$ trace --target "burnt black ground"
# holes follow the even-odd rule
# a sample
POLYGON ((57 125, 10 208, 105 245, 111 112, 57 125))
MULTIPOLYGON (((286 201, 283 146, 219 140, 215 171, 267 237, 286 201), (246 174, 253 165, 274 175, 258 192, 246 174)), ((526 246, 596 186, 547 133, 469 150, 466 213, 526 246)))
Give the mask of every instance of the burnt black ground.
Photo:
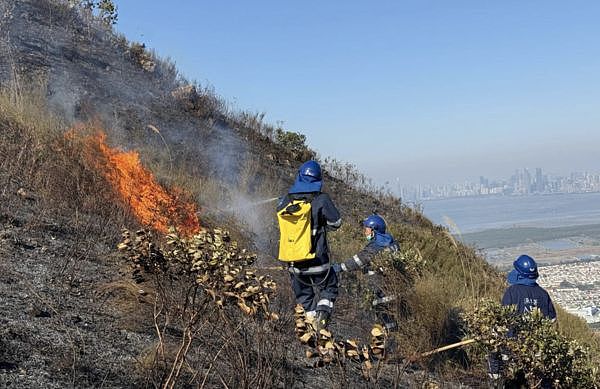
MULTIPOLYGON (((0 387, 31 388, 96 387, 132 387, 142 383, 141 378, 136 376, 136 357, 153 344, 153 338, 149 329, 138 323, 138 315, 144 312, 143 306, 138 313, 119 310, 114 303, 122 292, 107 286, 116 281, 128 281, 127 270, 122 275, 118 269, 126 268, 114 254, 114 250, 108 243, 94 241, 94 237, 78 238, 72 229, 51 218, 38 216, 40 211, 31 200, 25 200, 12 193, 0 198, 0 387), (2 205, 12 204, 10 208, 2 205)), ((133 304, 145 305, 134 300, 133 304)))

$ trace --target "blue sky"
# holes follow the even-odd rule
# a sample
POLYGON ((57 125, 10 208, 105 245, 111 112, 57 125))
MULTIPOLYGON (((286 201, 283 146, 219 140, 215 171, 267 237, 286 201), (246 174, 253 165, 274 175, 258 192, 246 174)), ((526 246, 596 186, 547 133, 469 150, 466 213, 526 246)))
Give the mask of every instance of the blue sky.
POLYGON ((592 1, 311 1, 159 1, 116 0, 120 12, 117 28, 131 40, 142 41, 161 55, 173 59, 186 77, 210 85, 238 109, 266 112, 268 122, 283 121, 286 128, 306 134, 310 145, 324 156, 331 156, 356 164, 360 170, 380 182, 388 180, 409 183, 441 183, 487 176, 493 178, 508 177, 516 167, 541 167, 557 175, 576 170, 600 171, 600 48, 600 2, 592 1))

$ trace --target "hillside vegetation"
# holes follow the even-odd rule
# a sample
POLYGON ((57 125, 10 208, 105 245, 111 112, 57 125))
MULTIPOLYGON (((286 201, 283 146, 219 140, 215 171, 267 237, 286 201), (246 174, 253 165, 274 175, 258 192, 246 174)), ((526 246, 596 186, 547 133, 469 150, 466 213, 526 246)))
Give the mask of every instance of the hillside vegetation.
MULTIPOLYGON (((318 157, 304 142, 303 135, 264 123, 264 115, 234 111, 208 87, 186 81, 172 63, 119 35, 88 11, 57 0, 18 0, 0 3, 0 135, 0 293, 3 316, 0 320, 0 385, 18 387, 412 387, 424 385, 479 386, 485 377, 484 343, 410 362, 409 357, 468 337, 464 318, 486 299, 498 300, 505 286, 503 277, 470 248, 454 240, 452 235, 371 182, 350 165, 318 157), (386 336, 388 358, 354 357, 346 349, 331 359, 308 358, 308 347, 295 336, 294 304, 288 275, 275 260, 278 236, 272 203, 254 204, 286 192, 300 163, 315 156, 326 168, 325 189, 342 212, 345 225, 329 236, 334 261, 352 257, 364 244, 358 221, 376 209, 387 220, 402 249, 402 271, 390 271, 385 283, 401 297, 396 309, 400 330, 386 336), (138 202, 153 197, 159 206, 146 220, 138 202), (194 227, 184 235, 192 215, 198 215, 203 232, 194 227), (180 235, 167 230, 169 225, 179 228, 180 235), (124 163, 138 173, 123 170, 124 163), (125 190, 124 178, 131 180, 125 190)), ((375 317, 365 307, 363 274, 344 275, 330 330, 335 341, 368 344, 375 317)), ((557 328, 566 339, 575 339, 591 350, 587 364, 600 363, 600 342, 582 321, 561 311, 557 328)))

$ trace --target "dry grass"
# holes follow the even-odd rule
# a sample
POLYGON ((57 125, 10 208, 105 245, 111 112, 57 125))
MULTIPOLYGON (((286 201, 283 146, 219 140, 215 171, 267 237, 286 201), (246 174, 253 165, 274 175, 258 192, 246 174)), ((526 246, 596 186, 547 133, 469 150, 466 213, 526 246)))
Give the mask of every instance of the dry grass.
POLYGON ((120 313, 117 319, 117 324, 119 328, 131 331, 144 332, 150 327, 150 323, 146 320, 151 312, 154 298, 154 291, 149 283, 137 284, 126 279, 122 279, 100 285, 96 288, 100 297, 106 300, 107 306, 120 313))
MULTIPOLYGON (((154 327, 158 341, 152 349, 145 350, 138 358, 138 366, 147 378, 148 386, 171 388, 191 385, 195 387, 211 387, 218 386, 247 388, 275 386, 279 383, 290 383, 287 371, 288 352, 286 347, 287 333, 283 330, 285 325, 291 326, 291 318, 282 318, 280 322, 265 321, 243 315, 237 308, 219 308, 212 302, 212 298, 197 286, 193 278, 180 275, 176 281, 171 272, 155 274, 156 290, 154 308, 154 327)), ((133 295, 133 289, 125 286, 133 295)))
POLYGON ((65 127, 65 125, 61 118, 49 112, 46 105, 45 86, 41 83, 27 89, 21 89, 16 86, 8 90, 4 89, 0 90, 0 116, 3 120, 13 122, 17 127, 25 128, 35 136, 39 137, 42 141, 47 136, 51 136, 65 127))
POLYGON ((120 226, 131 221, 127 210, 114 201, 114 194, 94 165, 93 161, 95 157, 88 155, 81 141, 74 137, 64 136, 68 125, 48 112, 43 99, 43 90, 35 89, 28 91, 0 91, 0 125, 3 135, 0 141, 0 167, 2 171, 0 177, 4 190, 15 191, 19 188, 24 188, 41 206, 42 211, 38 216, 40 221, 50 215, 59 215, 67 220, 80 234, 88 236, 94 235, 101 239, 117 239, 120 226))

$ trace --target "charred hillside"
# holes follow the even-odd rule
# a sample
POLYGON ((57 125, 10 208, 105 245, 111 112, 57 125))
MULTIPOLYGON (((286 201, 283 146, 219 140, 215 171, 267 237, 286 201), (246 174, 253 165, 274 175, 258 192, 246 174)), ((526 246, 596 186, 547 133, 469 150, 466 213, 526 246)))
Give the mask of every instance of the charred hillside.
MULTIPOLYGON (((118 34, 87 11, 62 0, 0 1, 0 273, 0 387, 304 387, 479 386, 484 375, 483 348, 474 347, 413 361, 407 358, 468 336, 463 315, 483 298, 499 299, 504 279, 474 251, 394 197, 374 187, 350 165, 324 161, 326 190, 340 210, 345 224, 329 236, 333 258, 338 261, 353 256, 364 244, 356 222, 376 208, 385 218, 402 249, 399 262, 384 282, 399 298, 393 309, 401 326, 396 334, 380 334, 367 303, 364 274, 344 275, 329 335, 306 337, 302 314, 295 311, 288 275, 275 258, 278 236, 272 202, 259 203, 283 194, 292 182, 299 164, 316 155, 293 134, 263 122, 262 115, 235 111, 208 87, 188 82, 169 61, 118 34)), ((581 323, 565 315, 561 317, 561 331, 597 348, 597 341, 581 323)))

